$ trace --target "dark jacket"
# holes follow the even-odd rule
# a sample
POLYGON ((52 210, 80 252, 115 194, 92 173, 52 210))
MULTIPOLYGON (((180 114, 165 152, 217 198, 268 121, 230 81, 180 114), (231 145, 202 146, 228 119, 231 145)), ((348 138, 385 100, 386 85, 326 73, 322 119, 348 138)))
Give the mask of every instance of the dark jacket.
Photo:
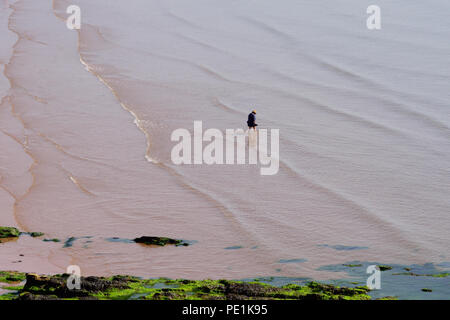
POLYGON ((255 122, 256 118, 255 120, 255 115, 254 113, 250 113, 248 116, 248 120, 247 123, 249 127, 253 127, 258 125, 255 122))

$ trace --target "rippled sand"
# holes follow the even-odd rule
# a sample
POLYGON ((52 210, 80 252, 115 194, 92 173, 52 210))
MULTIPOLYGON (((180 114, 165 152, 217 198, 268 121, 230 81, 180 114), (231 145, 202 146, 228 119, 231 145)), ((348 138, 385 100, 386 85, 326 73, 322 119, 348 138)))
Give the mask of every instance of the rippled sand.
POLYGON ((323 2, 287 1, 282 4, 271 1, 162 1, 57 0, 53 1, 3 0, 0 4, 0 98, 0 225, 16 226, 22 230, 44 232, 46 238, 79 237, 71 247, 26 236, 1 244, 0 270, 7 269, 48 273, 64 271, 69 264, 78 264, 84 274, 133 274, 145 276, 235 278, 268 275, 325 278, 331 274, 316 270, 319 266, 355 260, 405 264, 449 261, 450 122, 448 84, 450 78, 448 36, 450 24, 444 13, 449 7, 445 1, 434 1, 432 5, 415 4, 401 5, 384 3, 383 29, 375 32, 365 29, 365 4, 358 1, 338 1, 334 7, 323 2), (192 130, 193 120, 202 120, 205 128, 243 128, 250 109, 257 108, 257 121, 264 128, 280 128, 280 172, 274 176, 260 176, 258 166, 174 166, 170 159, 172 131, 178 127, 192 130), (151 248, 124 242, 108 241, 108 237, 132 238, 144 235, 156 235, 198 241, 190 247, 151 248), (82 27, 80 31, 67 30, 65 21, 70 3, 82 7, 82 27))

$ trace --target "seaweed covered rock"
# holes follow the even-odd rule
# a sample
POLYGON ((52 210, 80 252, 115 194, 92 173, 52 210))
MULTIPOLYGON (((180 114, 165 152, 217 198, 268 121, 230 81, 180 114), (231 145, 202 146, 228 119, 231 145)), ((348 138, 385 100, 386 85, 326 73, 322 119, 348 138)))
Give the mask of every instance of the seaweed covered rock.
POLYGON ((237 300, 244 299, 250 297, 267 297, 267 296, 275 293, 279 293, 281 290, 275 287, 271 287, 258 283, 233 282, 228 282, 221 282, 224 283, 224 293, 228 300, 232 300, 239 299, 237 300))
POLYGON ((26 282, 22 291, 23 293, 27 292, 36 296, 54 295, 59 298, 82 297, 86 297, 90 296, 94 293, 103 292, 115 289, 125 289, 129 288, 127 278, 115 277, 111 279, 107 279, 102 277, 80 277, 81 288, 79 290, 75 289, 69 289, 67 285, 69 274, 65 274, 52 276, 43 276, 31 273, 26 275, 26 282))
POLYGON ((28 234, 32 237, 40 237, 44 235, 44 233, 40 232, 31 232, 28 234))
POLYGON ((365 287, 358 287, 354 288, 344 287, 340 287, 328 284, 324 284, 313 281, 308 284, 308 287, 312 289, 314 293, 320 292, 320 293, 328 295, 340 299, 344 297, 349 297, 367 294, 370 290, 369 288, 365 287))
POLYGON ((378 265, 378 267, 380 271, 384 271, 391 270, 392 268, 391 266, 385 265, 378 265))
POLYGON ((20 232, 17 228, 13 227, 0 227, 0 239, 3 238, 12 238, 19 237, 20 233, 20 232))
MULTIPOLYGON (((110 299, 119 300, 199 300, 271 300, 276 299, 299 300, 340 300, 344 299, 359 300, 366 300, 372 298, 368 295, 369 289, 365 287, 348 288, 315 282, 311 282, 304 285, 296 284, 290 284, 280 287, 273 286, 269 284, 256 281, 252 282, 225 280, 193 280, 179 279, 175 280, 166 278, 152 279, 143 279, 131 276, 114 276, 110 278, 96 277, 80 277, 80 289, 69 289, 67 285, 69 281, 69 274, 46 276, 31 273, 26 275, 26 282, 24 286, 19 286, 18 292, 10 294, 10 299, 27 300, 43 300, 76 299, 80 300, 93 299, 106 300, 110 299)), ((12 276, 8 272, 4 276, 12 276)))
POLYGON ((12 271, 0 271, 0 282, 5 283, 11 283, 20 282, 24 280, 25 280, 25 274, 20 272, 12 271))
POLYGON ((17 300, 29 301, 38 300, 60 300, 57 296, 53 295, 37 295, 27 292, 25 292, 18 295, 17 300))
POLYGON ((20 232, 17 228, 13 227, 0 227, 0 239, 3 238, 16 238, 20 236, 21 235, 28 235, 32 237, 39 237, 44 235, 44 233, 40 232, 20 232))
POLYGON ((135 240, 133 242, 149 245, 165 246, 165 245, 186 246, 190 245, 189 244, 183 240, 173 239, 165 237, 141 236, 143 237, 133 239, 135 240))
POLYGON ((44 242, 61 242, 61 240, 56 238, 51 238, 53 239, 43 239, 44 242))

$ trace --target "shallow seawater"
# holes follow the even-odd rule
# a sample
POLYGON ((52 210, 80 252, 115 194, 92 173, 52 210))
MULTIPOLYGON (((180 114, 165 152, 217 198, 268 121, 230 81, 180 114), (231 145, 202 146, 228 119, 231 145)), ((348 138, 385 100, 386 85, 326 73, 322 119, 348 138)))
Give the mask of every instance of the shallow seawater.
MULTIPOLYGON (((450 268, 430 263, 420 265, 409 265, 387 264, 393 269, 381 271, 381 288, 372 290, 368 294, 374 298, 379 298, 389 296, 394 296, 400 299, 405 299, 436 300, 441 299, 446 300, 450 298, 450 268), (431 289, 431 292, 425 292, 421 289, 431 289)), ((358 266, 352 267, 341 265, 334 265, 324 266, 319 269, 330 271, 346 273, 349 278, 329 281, 331 283, 343 286, 355 286, 366 285, 366 280, 371 274, 366 272, 368 266, 373 265, 387 265, 382 263, 368 262, 352 261, 345 264, 358 266)))
MULTIPOLYGON (((381 288, 371 290, 368 294, 374 299, 386 297, 395 297, 399 299, 418 300, 448 300, 450 296, 450 269, 446 262, 447 267, 430 263, 421 265, 404 265, 388 264, 392 269, 381 272, 381 288), (431 289, 431 292, 425 292, 421 289, 431 289), (413 273, 418 275, 411 275, 407 273, 413 273), (438 277, 443 274, 447 276, 438 277)), ((344 264, 332 265, 324 266, 318 269, 342 273, 346 278, 336 278, 320 281, 319 282, 337 285, 338 286, 348 287, 367 286, 366 280, 371 274, 366 273, 367 267, 371 265, 387 265, 373 262, 350 261, 344 264), (355 265, 354 267, 345 265, 355 265)), ((256 281, 265 283, 280 287, 289 284, 305 285, 315 279, 309 278, 301 278, 289 277, 271 276, 269 277, 249 278, 239 279, 243 281, 256 281)))
MULTIPOLYGON (((443 268, 450 259, 450 197, 450 118, 449 71, 450 3, 446 0, 398 2, 379 0, 383 15, 383 30, 369 31, 366 26, 368 0, 302 1, 137 0, 133 1, 87 0, 3 0, 0 5, 0 226, 16 226, 23 232, 40 231, 49 239, 62 239, 60 244, 27 237, 1 243, 0 270, 16 269, 29 272, 62 273, 71 264, 79 265, 84 275, 130 274, 147 277, 238 279, 273 275, 289 278, 331 279, 337 270, 322 266, 339 265, 352 261, 388 261, 397 266, 424 266, 428 261, 443 268), (249 110, 256 109, 259 128, 280 129, 280 169, 275 176, 261 176, 259 165, 175 165, 171 160, 171 133, 180 127, 192 132, 194 121, 203 121, 203 128, 230 129, 245 128, 249 110), (130 243, 129 239, 143 236, 158 236, 193 240, 191 246, 154 248, 130 243), (82 9, 82 27, 80 31, 66 29, 67 6, 74 4, 82 9), (92 242, 79 240, 93 234, 92 242)), ((441 297, 444 291, 436 278, 396 276, 384 271, 383 291, 415 296, 419 287, 431 286, 432 293, 417 292, 418 297, 441 297)), ((339 271, 363 279, 362 268, 339 271)))

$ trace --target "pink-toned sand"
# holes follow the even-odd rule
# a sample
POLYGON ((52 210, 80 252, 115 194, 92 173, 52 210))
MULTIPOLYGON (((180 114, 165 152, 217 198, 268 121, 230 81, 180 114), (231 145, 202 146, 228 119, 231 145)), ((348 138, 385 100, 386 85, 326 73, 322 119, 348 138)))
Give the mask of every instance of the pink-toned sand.
MULTIPOLYGON (((360 12, 350 5, 323 13, 319 5, 289 1, 281 7, 270 1, 257 2, 220 1, 143 1, 77 0, 69 1, 1 0, 0 11, 0 226, 14 226, 23 231, 45 232, 44 238, 61 238, 60 244, 24 235, 18 239, 0 244, 0 269, 51 273, 64 272, 69 264, 80 265, 83 274, 103 275, 118 274, 196 278, 239 278, 268 275, 325 278, 331 274, 316 270, 319 266, 357 260, 390 263, 419 263, 449 261, 450 120, 448 112, 448 73, 423 55, 444 61, 449 51, 430 36, 429 46, 416 56, 409 48, 420 45, 420 38, 409 37, 406 44, 396 41, 404 33, 400 27, 368 42, 365 28, 358 29, 360 20, 347 18, 360 12), (206 128, 243 128, 250 109, 258 108, 258 120, 264 127, 280 129, 281 167, 277 176, 260 176, 258 166, 175 166, 170 162, 171 132, 177 128, 192 129, 193 120, 202 120, 206 128), (163 236, 196 241, 192 246, 153 248, 127 242, 107 241, 112 237, 130 239, 144 235, 163 236), (82 27, 80 31, 66 29, 66 9, 72 3, 82 8, 82 27), (334 250, 334 245, 355 246, 360 250, 334 250), (69 237, 79 237, 70 248, 62 246, 69 237), (279 263, 291 259, 307 259, 302 263, 279 263), (395 50, 411 54, 402 60, 395 50)), ((421 35, 443 35, 429 27, 421 35)))

